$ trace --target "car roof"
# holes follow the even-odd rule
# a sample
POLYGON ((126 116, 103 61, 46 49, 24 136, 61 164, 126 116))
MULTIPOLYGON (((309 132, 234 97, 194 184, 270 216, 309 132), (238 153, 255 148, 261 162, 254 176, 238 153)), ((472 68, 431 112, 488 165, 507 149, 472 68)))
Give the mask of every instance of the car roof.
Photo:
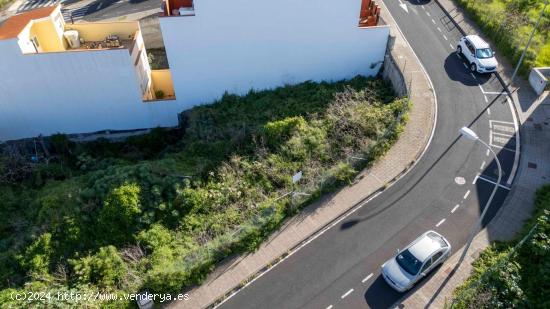
POLYGON ((435 252, 442 248, 441 244, 428 236, 428 233, 434 233, 440 236, 442 236, 433 231, 428 231, 418 238, 412 243, 408 249, 419 261, 424 262, 435 252))
POLYGON ((489 44, 482 39, 482 38, 477 35, 469 35, 465 37, 477 48, 489 48, 489 44))

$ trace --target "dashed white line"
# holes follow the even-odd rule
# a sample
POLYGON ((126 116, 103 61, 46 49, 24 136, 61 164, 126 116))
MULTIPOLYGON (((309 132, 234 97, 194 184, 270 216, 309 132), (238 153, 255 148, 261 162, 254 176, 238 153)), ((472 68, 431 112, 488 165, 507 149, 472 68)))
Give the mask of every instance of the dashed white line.
MULTIPOLYGON (((486 103, 488 103, 488 99, 486 95, 484 95, 484 99, 486 103)), ((490 112, 488 108, 488 113, 490 116, 490 112)))
POLYGON ((327 309, 332 309, 333 307, 333 305, 329 305, 329 306, 325 308, 327 309))
POLYGON ((468 66, 464 63, 462 64, 465 66, 463 67, 468 68, 468 66))
POLYGON ((442 31, 438 26, 437 29, 439 32, 443 32, 442 31))
POLYGON ((363 282, 361 283, 364 283, 370 279, 373 275, 373 273, 371 273, 361 281, 363 282))
POLYGON ((422 6, 421 6, 424 11, 425 9, 424 5, 423 4, 422 6))
POLYGON ((437 227, 438 227, 446 221, 446 219, 443 219, 437 223, 436 226, 437 227))
POLYGON ((349 290, 341 296, 341 299, 343 299, 351 294, 354 290, 353 288, 349 290))
POLYGON ((444 34, 443 37, 445 40, 449 40, 448 39, 444 34))
POLYGON ((436 23, 434 19, 432 19, 432 22, 435 26, 436 23))
POLYGON ((431 16, 429 12, 427 12, 425 13, 429 16, 431 16))
POLYGON ((470 192, 470 190, 468 190, 463 197, 463 199, 465 199, 469 196, 470 192))
POLYGON ((472 73, 469 74, 473 77, 472 78, 476 79, 475 75, 472 73))
POLYGON ((483 161, 480 168, 481 170, 485 167, 486 163, 486 161, 483 161))
POLYGON ((453 213, 461 206, 458 204, 455 206, 454 207, 451 211, 451 213, 453 213))
MULTIPOLYGON (((454 51, 454 46, 451 44, 449 44, 452 50, 453 49, 454 51)), ((457 54, 457 56, 458 56, 458 55, 457 54)), ((460 58, 460 57, 459 56, 459 58, 460 58)))
POLYGON ((486 156, 489 156, 490 152, 490 151, 488 148, 486 151, 486 156))

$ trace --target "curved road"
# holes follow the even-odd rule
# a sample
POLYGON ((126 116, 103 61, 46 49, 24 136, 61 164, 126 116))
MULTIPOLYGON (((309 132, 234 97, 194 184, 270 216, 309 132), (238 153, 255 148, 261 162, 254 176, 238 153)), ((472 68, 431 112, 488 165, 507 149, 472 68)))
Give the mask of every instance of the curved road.
MULTIPOLYGON (((384 0, 386 5, 423 64, 434 85, 438 100, 437 128, 430 147, 415 168, 393 186, 330 229, 222 304, 220 308, 387 308, 398 302, 403 295, 396 292, 386 285, 380 274, 381 264, 395 254, 396 249, 401 248, 427 230, 433 229, 448 237, 455 251, 466 243, 470 227, 477 221, 496 179, 496 165, 483 146, 458 137, 458 129, 467 124, 486 142, 491 142, 503 165, 504 173, 502 184, 487 214, 486 223, 494 216, 508 192, 516 153, 515 128, 512 107, 504 95, 498 95, 504 89, 496 76, 472 75, 453 51, 461 34, 434 1, 400 0, 408 7, 405 11, 397 0, 384 0)), ((445 271, 449 266, 445 265, 436 271, 445 271)), ((423 284, 429 277, 418 283, 423 284)))

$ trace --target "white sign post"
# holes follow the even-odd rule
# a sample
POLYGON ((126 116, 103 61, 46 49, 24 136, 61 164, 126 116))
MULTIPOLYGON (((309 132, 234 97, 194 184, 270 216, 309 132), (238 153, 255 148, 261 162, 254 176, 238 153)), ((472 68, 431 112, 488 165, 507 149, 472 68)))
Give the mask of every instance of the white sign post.
POLYGON ((302 171, 299 171, 299 172, 292 176, 292 183, 294 184, 298 182, 302 177, 302 171))

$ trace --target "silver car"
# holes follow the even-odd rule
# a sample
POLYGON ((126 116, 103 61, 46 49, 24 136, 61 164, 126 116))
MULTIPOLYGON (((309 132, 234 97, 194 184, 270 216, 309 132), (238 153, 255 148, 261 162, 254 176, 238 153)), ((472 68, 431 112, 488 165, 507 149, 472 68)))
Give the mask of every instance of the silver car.
POLYGON ((430 230, 423 234, 402 250, 398 250, 397 255, 393 257, 382 265, 382 275, 385 280, 391 287, 400 292, 404 292, 411 288, 415 283, 448 258, 451 253, 451 245, 443 236, 434 231, 430 230))

